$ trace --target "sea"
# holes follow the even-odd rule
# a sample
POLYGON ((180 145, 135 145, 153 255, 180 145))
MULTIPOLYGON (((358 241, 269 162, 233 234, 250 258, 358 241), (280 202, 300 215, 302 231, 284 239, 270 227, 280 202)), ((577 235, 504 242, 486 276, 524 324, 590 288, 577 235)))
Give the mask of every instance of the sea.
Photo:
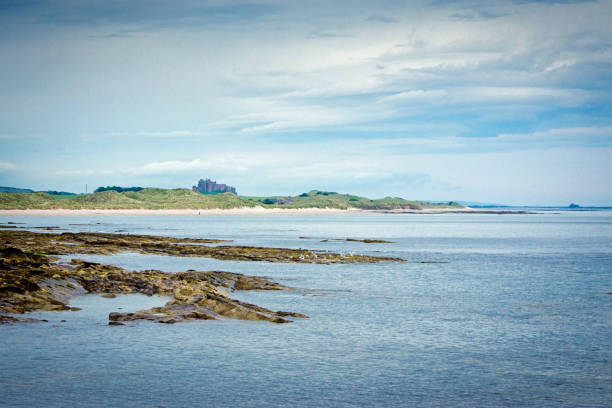
POLYGON ((612 211, 543 211, 533 214, 352 214, 314 215, 148 216, 0 217, 0 223, 19 222, 21 227, 59 226, 59 231, 113 232, 233 240, 233 244, 293 248, 398 257, 408 261, 370 264, 324 265, 234 261, 121 253, 114 255, 71 255, 64 257, 110 263, 133 270, 154 269, 177 272, 189 269, 226 271, 263 276, 292 287, 294 291, 234 292, 234 298, 275 310, 299 312, 310 316, 287 324, 233 320, 199 321, 168 325, 143 321, 108 327, 108 312, 133 311, 163 304, 168 298, 132 294, 109 299, 88 295, 72 298, 71 305, 83 308, 79 311, 32 313, 33 317, 49 322, 0 326, 0 407, 611 407, 612 399, 612 211), (390 240, 388 244, 336 241, 343 238, 390 240))

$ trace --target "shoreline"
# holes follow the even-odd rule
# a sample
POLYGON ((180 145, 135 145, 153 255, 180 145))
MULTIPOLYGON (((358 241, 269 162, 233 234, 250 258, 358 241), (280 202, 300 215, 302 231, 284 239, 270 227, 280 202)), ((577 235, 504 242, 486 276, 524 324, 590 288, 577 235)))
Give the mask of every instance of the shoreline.
POLYGON ((338 214, 368 212, 360 209, 350 209, 346 210, 342 209, 318 208, 290 209, 273 208, 269 209, 261 207, 238 207, 240 208, 222 209, 7 209, 0 209, 0 216, 91 216, 95 215, 110 216, 202 216, 229 215, 288 215, 311 214, 338 214))
POLYGON ((229 209, 0 209, 0 216, 218 216, 235 215, 239 216, 250 215, 320 215, 343 214, 369 214, 373 213, 382 214, 445 214, 449 213, 456 214, 536 214, 536 212, 516 210, 497 210, 465 208, 426 209, 418 210, 407 209, 385 210, 368 210, 355 208, 345 209, 321 208, 274 208, 252 207, 242 207, 229 209))

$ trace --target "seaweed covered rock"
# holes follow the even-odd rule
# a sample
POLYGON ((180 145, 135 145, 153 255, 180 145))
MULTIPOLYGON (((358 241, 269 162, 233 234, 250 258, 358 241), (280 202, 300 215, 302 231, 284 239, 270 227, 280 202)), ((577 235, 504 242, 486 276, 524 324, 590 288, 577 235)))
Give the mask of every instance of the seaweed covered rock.
POLYGON ((227 260, 260 261, 288 263, 344 264, 353 263, 369 263, 385 261, 404 261, 404 259, 353 254, 343 254, 317 250, 226 245, 223 241, 207 239, 179 238, 124 234, 94 233, 39 233, 22 230, 0 230, 0 242, 10 242, 11 246, 28 252, 35 248, 37 252, 55 254, 59 255, 80 253, 87 254, 111 254, 119 252, 132 251, 141 253, 174 256, 197 257, 203 257, 227 260), (212 246, 208 244, 218 244, 212 246))
MULTIPOLYGON (((191 270, 175 274, 154 270, 134 272, 111 265, 75 260, 68 265, 55 264, 49 256, 27 252, 15 247, 3 246, 0 250, 0 313, 20 314, 37 310, 55 311, 75 310, 68 305, 71 295, 90 293, 113 298, 116 294, 139 293, 149 295, 164 295, 173 297, 166 305, 132 313, 111 313, 108 318, 112 322, 147 320, 162 323, 174 323, 189 320, 206 320, 226 318, 249 320, 263 320, 278 323, 290 322, 285 317, 307 317, 298 313, 276 312, 232 299, 227 295, 235 290, 288 290, 291 289, 262 277, 246 276, 235 273, 216 271, 204 272, 191 270)), ((13 323, 25 320, 15 317, 2 315, 0 323, 13 323)))

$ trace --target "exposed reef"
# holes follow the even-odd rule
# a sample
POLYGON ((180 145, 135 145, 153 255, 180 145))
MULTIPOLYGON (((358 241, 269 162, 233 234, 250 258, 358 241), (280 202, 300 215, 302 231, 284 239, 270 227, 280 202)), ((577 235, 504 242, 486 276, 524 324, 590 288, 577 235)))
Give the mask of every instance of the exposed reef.
POLYGON ((212 320, 226 318, 246 320, 260 320, 278 323, 290 322, 287 317, 306 318, 303 314, 270 310, 232 299, 228 295, 235 290, 289 290, 291 289, 262 277, 245 276, 235 273, 213 271, 209 272, 188 271, 174 274, 155 270, 136 272, 110 265, 74 260, 69 265, 54 263, 54 257, 23 251, 17 247, 0 246, 0 324, 35 320, 3 314, 20 314, 40 310, 48 311, 79 310, 68 305, 71 296, 78 294, 101 294, 110 297, 116 294, 139 293, 150 295, 163 295, 173 297, 164 306, 128 313, 109 313, 109 324, 118 325, 123 321, 146 320, 162 323, 173 323, 191 320, 212 320))
MULTIPOLYGON (((344 238, 326 238, 320 241, 321 242, 327 242, 331 241, 344 242, 351 242, 372 243, 393 243, 393 241, 382 240, 378 239, 364 239, 344 238)), ((308 237, 300 237, 300 239, 308 239, 308 237)))
POLYGON ((119 325, 126 321, 147 320, 163 323, 173 323, 189 320, 204 320, 226 318, 250 320, 262 320, 278 323, 289 322, 288 317, 307 317, 298 313, 273 311, 232 299, 227 295, 236 290, 289 290, 289 288, 261 277, 246 276, 236 273, 213 271, 209 272, 189 271, 174 274, 156 270, 130 271, 115 266, 74 259, 68 264, 60 264, 54 255, 83 254, 111 254, 125 251, 172 256, 207 257, 228 260, 309 263, 322 264, 391 261, 406 261, 404 259, 293 249, 220 245, 225 241, 208 239, 178 238, 138 235, 99 233, 45 233, 2 229, 0 233, 0 323, 36 320, 3 314, 17 315, 40 310, 47 311, 79 310, 69 306, 70 297, 80 294, 99 294, 106 297, 113 297, 117 294, 138 293, 149 295, 171 296, 171 300, 162 306, 130 313, 113 313, 109 315, 110 324, 119 325))
POLYGON ((132 251, 147 254, 152 254, 189 257, 205 257, 226 260, 259 261, 294 263, 314 263, 318 264, 353 263, 370 263, 382 261, 405 261, 405 259, 354 254, 343 254, 314 250, 222 245, 209 246, 205 244, 219 244, 225 242, 220 240, 185 238, 176 238, 140 235, 99 233, 39 233, 23 230, 0 230, 0 244, 5 243, 25 251, 33 251, 43 254, 53 254, 60 255, 81 253, 86 254, 111 254, 119 252, 132 251))

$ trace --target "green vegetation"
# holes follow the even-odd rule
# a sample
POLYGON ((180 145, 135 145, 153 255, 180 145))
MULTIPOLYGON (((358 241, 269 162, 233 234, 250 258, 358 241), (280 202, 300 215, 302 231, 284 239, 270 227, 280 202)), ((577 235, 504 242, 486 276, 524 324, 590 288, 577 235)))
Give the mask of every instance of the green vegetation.
POLYGON ((0 193, 33 193, 38 192, 45 193, 56 196, 75 195, 77 195, 75 193, 60 191, 51 190, 45 191, 36 191, 29 189, 10 187, 0 186, 0 193))
POLYGON ((94 190, 94 193, 97 193, 107 191, 127 192, 130 191, 140 191, 144 189, 143 187, 127 187, 111 186, 107 186, 105 187, 99 187, 94 190))
POLYGON ((453 202, 441 204, 419 201, 411 201, 400 198, 389 197, 373 200, 359 196, 314 190, 295 196, 252 197, 238 196, 232 193, 204 194, 187 189, 171 189, 145 188, 140 190, 119 192, 112 189, 91 194, 71 195, 53 195, 41 192, 31 193, 0 193, 0 209, 191 209, 225 209, 245 207, 284 208, 290 209, 307 208, 326 208, 343 209, 356 208, 370 210, 463 208, 460 204, 453 202))
POLYGON ((219 208, 223 209, 258 205, 253 202, 230 193, 226 193, 214 195, 204 195, 188 189, 168 189, 149 188, 138 191, 119 192, 111 190, 91 194, 66 197, 52 196, 45 193, 0 193, 0 208, 5 209, 136 209, 142 208, 149 209, 208 209, 219 208))
POLYGON ((332 208, 341 209, 356 208, 372 210, 413 209, 417 210, 421 209, 446 208, 462 208, 464 207, 454 201, 447 204, 437 204, 429 202, 419 201, 411 201, 400 198, 387 197, 380 199, 372 200, 368 198, 334 192, 313 190, 296 196, 249 197, 244 197, 258 205, 268 208, 332 208))
POLYGON ((214 190, 216 191, 208 192, 199 192, 200 194, 209 195, 214 195, 221 194, 225 193, 225 191, 219 190, 214 190))
POLYGON ((55 196, 73 196, 77 195, 77 194, 69 192, 59 191, 51 190, 47 190, 49 191, 40 191, 40 192, 49 194, 55 196))
POLYGON ((0 186, 0 193, 33 193, 34 191, 35 190, 21 188, 9 187, 4 186, 0 186))

